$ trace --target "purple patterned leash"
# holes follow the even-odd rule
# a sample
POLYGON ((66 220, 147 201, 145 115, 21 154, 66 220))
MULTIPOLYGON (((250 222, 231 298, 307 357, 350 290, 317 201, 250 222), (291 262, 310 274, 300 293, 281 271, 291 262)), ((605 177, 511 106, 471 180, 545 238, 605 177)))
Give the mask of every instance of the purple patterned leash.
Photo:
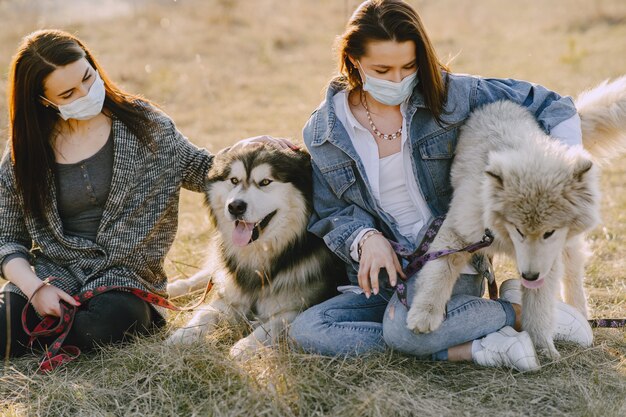
MULTIPOLYGON (((473 252, 479 249, 489 246, 493 241, 493 237, 492 233, 489 229, 485 229, 485 233, 481 241, 469 245, 461 249, 453 250, 444 250, 430 253, 426 253, 443 223, 445 216, 441 216, 434 219, 431 223, 419 247, 412 253, 407 249, 398 243, 393 241, 389 241, 395 252, 402 257, 408 260, 409 264, 404 270, 405 275, 409 277, 419 271, 427 262, 449 254, 464 251, 473 252)), ((592 328, 615 328, 626 327, 626 318, 613 318, 611 319, 592 319, 588 320, 592 328)), ((402 281, 397 283, 396 288, 399 300, 408 308, 406 284, 400 276, 402 281)), ((490 299, 497 300, 497 286, 494 280, 488 284, 490 299)))
MULTIPOLYGON (((398 255, 408 260, 409 264, 404 268, 404 272, 407 278, 415 274, 429 261, 454 253, 465 251, 472 253, 472 252, 491 245, 494 239, 492 232, 488 229, 486 229, 481 241, 473 243, 461 249, 448 249, 427 253, 430 246, 440 228, 446 216, 439 216, 431 222, 421 243, 413 253, 395 241, 390 241, 391 246, 398 255)), ((396 290, 399 299, 408 309, 407 294, 407 290, 405 282, 398 282, 396 286, 396 290)), ((489 290, 490 298, 494 299, 497 298, 497 289, 494 279, 493 283, 489 283, 489 290)))
POLYGON ((623 319, 594 319, 588 320, 592 328, 613 328, 626 327, 626 319, 622 318, 623 319))

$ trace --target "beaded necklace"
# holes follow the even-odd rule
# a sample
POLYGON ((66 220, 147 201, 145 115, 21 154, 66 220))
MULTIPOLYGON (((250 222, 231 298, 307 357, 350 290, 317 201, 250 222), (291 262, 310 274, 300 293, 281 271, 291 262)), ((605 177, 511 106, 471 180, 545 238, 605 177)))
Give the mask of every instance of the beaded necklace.
POLYGON ((366 97, 362 91, 361 93, 363 98, 362 102, 364 106, 368 120, 373 132, 378 138, 391 141, 401 136, 402 126, 395 132, 390 134, 385 134, 379 131, 372 120, 370 112, 367 103, 366 97))

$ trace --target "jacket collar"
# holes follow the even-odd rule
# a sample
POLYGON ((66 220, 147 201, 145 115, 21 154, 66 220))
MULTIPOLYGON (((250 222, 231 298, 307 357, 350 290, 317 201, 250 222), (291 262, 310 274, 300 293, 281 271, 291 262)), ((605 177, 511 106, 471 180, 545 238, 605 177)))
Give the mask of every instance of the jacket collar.
MULTIPOLYGON (((333 97, 339 92, 344 90, 346 86, 343 78, 338 77, 331 81, 327 90, 325 100, 322 106, 318 109, 315 121, 315 134, 310 146, 318 146, 327 141, 331 142, 345 151, 350 154, 345 148, 346 146, 344 138, 347 136, 338 135, 335 126, 337 120, 333 97)), ((423 94, 416 88, 415 88, 407 104, 406 111, 406 115, 413 115, 418 108, 427 109, 423 94)))

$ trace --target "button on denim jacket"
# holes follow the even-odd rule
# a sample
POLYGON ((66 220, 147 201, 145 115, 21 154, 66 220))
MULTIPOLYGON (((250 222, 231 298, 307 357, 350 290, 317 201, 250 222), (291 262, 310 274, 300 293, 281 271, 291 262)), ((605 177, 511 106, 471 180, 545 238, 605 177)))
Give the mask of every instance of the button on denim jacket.
MULTIPOLYGON (((450 171, 460 127, 473 110, 485 104, 501 100, 511 100, 528 108, 535 116, 540 126, 547 134, 555 126, 577 114, 571 97, 563 97, 538 85, 511 79, 489 79, 465 75, 442 73, 447 83, 448 92, 441 125, 436 121, 426 106, 418 84, 408 102, 405 111, 406 122, 409 132, 408 144, 410 151, 413 171, 425 200, 434 216, 445 215, 452 197, 450 171)), ((392 239, 413 250, 416 246, 400 234, 393 218, 384 212, 377 204, 366 176, 364 167, 343 125, 336 117, 332 96, 346 87, 338 79, 330 83, 326 98, 311 116, 303 130, 304 141, 312 157, 314 213, 309 224, 310 231, 323 239, 329 248, 347 264, 347 272, 352 283, 357 283, 358 264, 350 257, 350 247, 360 230, 364 228, 375 228, 381 231, 388 239, 392 239)))

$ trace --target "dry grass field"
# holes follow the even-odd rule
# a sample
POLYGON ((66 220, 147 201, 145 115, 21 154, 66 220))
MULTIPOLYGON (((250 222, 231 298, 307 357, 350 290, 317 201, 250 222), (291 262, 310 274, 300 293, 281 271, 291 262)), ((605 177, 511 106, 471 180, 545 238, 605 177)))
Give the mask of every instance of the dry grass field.
MULTIPOLYGON (((224 328, 200 344, 182 348, 165 347, 162 342, 171 327, 181 325, 187 316, 172 313, 166 331, 123 348, 113 347, 90 354, 47 376, 37 375, 35 356, 0 364, 0 416, 416 416, 626 416, 626 331, 613 329, 596 329, 594 347, 585 349, 559 343, 563 358, 554 364, 542 357, 543 370, 528 375, 464 364, 423 362, 392 352, 353 359, 329 358, 290 352, 285 346, 242 364, 227 359, 228 346, 245 330, 224 328)), ((358 0, 98 0, 0 0, 0 95, 5 96, 8 64, 22 36, 38 28, 57 27, 76 33, 93 49, 109 75, 128 91, 137 92, 160 104, 193 142, 214 152, 244 137, 267 134, 301 140, 301 128, 323 96, 324 87, 335 71, 332 45, 358 0)), ((626 3, 622 0, 410 0, 420 12, 441 57, 457 72, 532 80, 566 95, 573 95, 604 80, 626 73, 626 3)), ((587 269, 587 288, 593 317, 625 317, 626 309, 626 158, 621 158, 603 171, 603 223, 589 237, 594 253, 587 269)), ((172 280, 190 275, 198 269, 210 231, 201 196, 185 191, 181 198, 179 233, 165 264, 172 280)), ((6 100, 0 101, 0 136, 6 141, 7 110, 6 100)), ((497 270, 500 282, 512 274, 511 264, 501 261, 497 270)))

